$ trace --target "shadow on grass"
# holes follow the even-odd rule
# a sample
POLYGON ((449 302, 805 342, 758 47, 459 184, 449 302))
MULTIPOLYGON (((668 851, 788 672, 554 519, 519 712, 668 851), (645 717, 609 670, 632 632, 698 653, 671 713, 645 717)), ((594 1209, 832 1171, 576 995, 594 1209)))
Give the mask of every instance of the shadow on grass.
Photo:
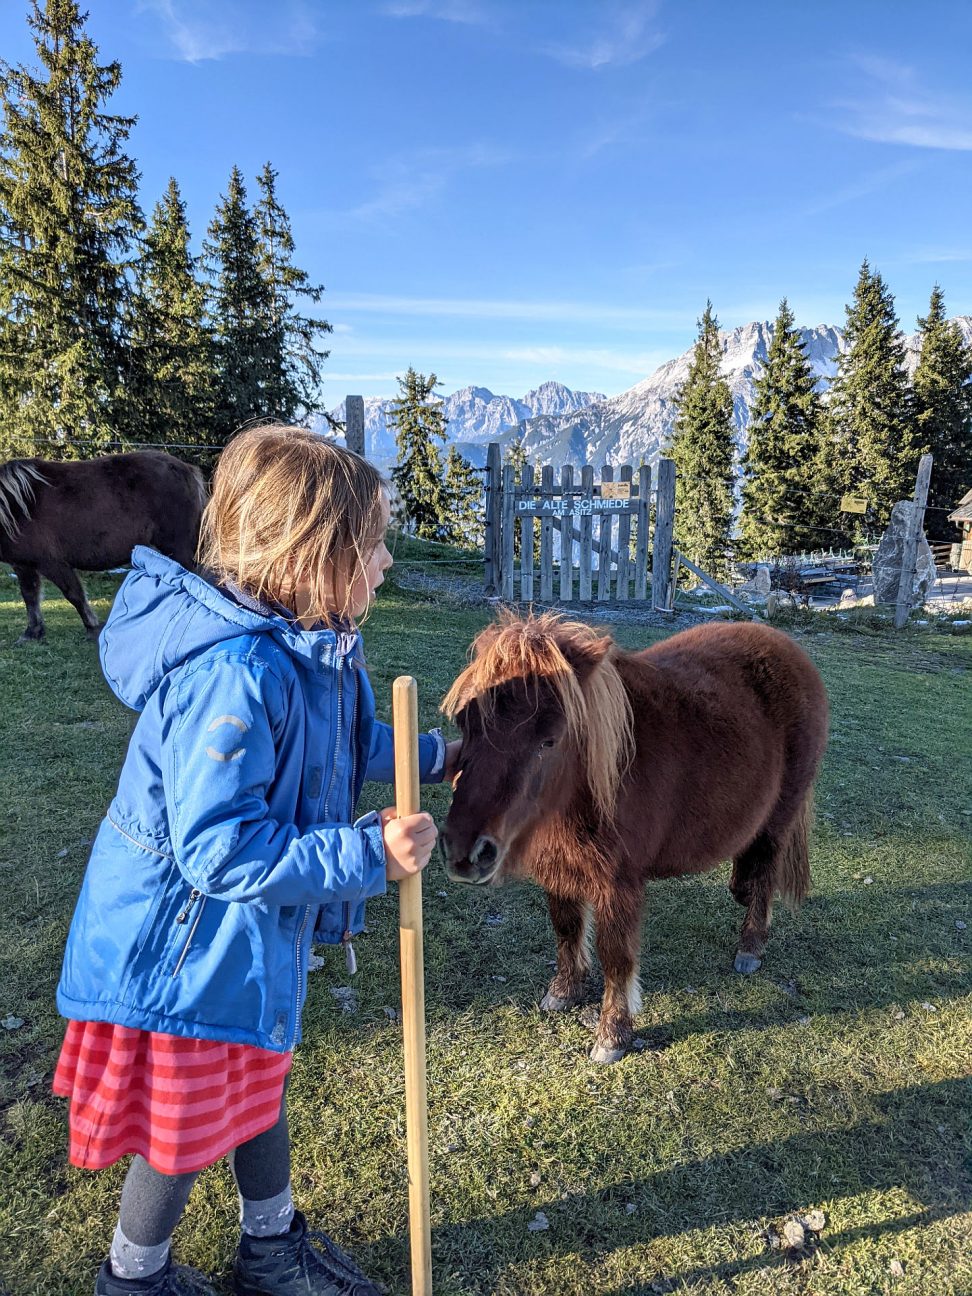
MULTIPOLYGON (((969 933, 954 926, 972 911, 972 881, 914 887, 837 892, 811 898, 799 914, 787 918, 772 935, 757 979, 777 989, 778 999, 757 1009, 730 1007, 695 1013, 689 1008, 671 1024, 671 1038, 712 1031, 776 1028, 803 1014, 834 1015, 937 999, 955 999, 972 991, 969 963, 969 933)), ((429 934, 446 946, 451 976, 428 981, 425 998, 431 1014, 450 1013, 483 1001, 483 987, 493 976, 504 975, 500 997, 526 1011, 538 1002, 552 973, 555 940, 545 916, 512 892, 508 906, 494 893, 505 914, 481 913, 482 904, 471 905, 466 923, 454 908, 445 922, 430 915, 429 934), (533 990, 522 992, 523 978, 529 978, 533 990)), ((646 919, 643 939, 642 982, 646 996, 684 990, 723 995, 746 982, 731 970, 738 916, 743 912, 716 888, 701 896, 698 882, 693 888, 698 907, 690 911, 678 900, 676 882, 646 919)), ((598 998, 601 988, 592 979, 588 1001, 598 998)))
MULTIPOLYGON (((861 1238, 873 1238, 966 1212, 972 1188, 968 1117, 972 1096, 972 1081, 951 1080, 879 1094, 874 1100, 881 1116, 842 1129, 804 1132, 792 1137, 666 1167, 638 1182, 622 1178, 594 1193, 539 1201, 509 1213, 437 1226, 433 1230, 433 1262, 467 1284, 462 1290, 490 1292, 511 1262, 570 1254, 595 1265, 612 1252, 657 1238, 670 1239, 693 1230, 802 1212, 826 1202, 873 1190, 900 1190, 926 1209, 918 1214, 832 1234, 825 1229, 820 1243, 832 1252, 861 1238), (549 1230, 532 1236, 526 1229, 538 1209, 548 1217, 549 1230)), ((788 1263, 788 1254, 766 1250, 757 1255, 662 1275, 677 1287, 703 1278, 730 1277, 770 1264, 788 1263)), ((406 1237, 398 1233, 383 1244, 399 1252, 404 1265, 406 1237)), ((619 1288, 615 1296, 647 1290, 643 1285, 619 1288)))

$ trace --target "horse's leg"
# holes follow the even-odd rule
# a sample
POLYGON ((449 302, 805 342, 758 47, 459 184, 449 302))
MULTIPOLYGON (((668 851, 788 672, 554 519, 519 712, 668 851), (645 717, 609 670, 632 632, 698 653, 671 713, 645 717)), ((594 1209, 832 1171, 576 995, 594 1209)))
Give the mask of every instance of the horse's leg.
POLYGON ((32 566, 13 564, 13 569, 18 580, 20 591, 26 606, 28 621, 27 628, 20 637, 20 641, 42 640, 45 636, 45 628, 40 608, 41 596, 41 578, 36 568, 32 566))
POLYGON ((596 947, 604 974, 605 988, 594 1046, 590 1055, 593 1061, 606 1064, 620 1060, 630 1045, 633 1035, 633 1016, 640 1010, 641 998, 638 970, 643 892, 640 888, 637 892, 614 889, 596 907, 596 947))
POLYGON ((55 560, 48 560, 41 567, 42 574, 59 588, 66 598, 75 608, 82 620, 89 639, 97 639, 100 628, 100 624, 87 599, 82 585, 73 568, 66 564, 55 560))
POLYGON ((588 945, 590 919, 588 906, 547 891, 547 899, 551 920, 557 939, 557 970, 540 1005, 544 1011, 560 1011, 577 1003, 582 997, 585 979, 590 967, 590 955, 588 945))
POLYGON ((757 971, 761 964, 771 920, 778 844, 769 834, 762 831, 734 862, 729 887, 733 896, 746 910, 734 963, 734 970, 745 975, 757 971))

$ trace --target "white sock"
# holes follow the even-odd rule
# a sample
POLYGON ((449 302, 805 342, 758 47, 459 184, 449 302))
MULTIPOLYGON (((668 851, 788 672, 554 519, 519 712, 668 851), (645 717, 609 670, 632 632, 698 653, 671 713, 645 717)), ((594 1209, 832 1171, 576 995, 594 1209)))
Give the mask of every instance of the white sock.
POLYGON ((130 1241, 124 1234, 119 1223, 116 1227, 110 1251, 110 1264, 114 1276, 123 1279, 137 1279, 146 1278, 160 1271, 164 1266, 168 1256, 170 1244, 169 1239, 153 1246, 141 1246, 130 1241))
POLYGON ((283 1191, 272 1197, 261 1201, 249 1201, 240 1196, 240 1220, 243 1231, 253 1237, 265 1237, 281 1235, 288 1231, 294 1216, 294 1208, 291 1186, 289 1182, 283 1191))

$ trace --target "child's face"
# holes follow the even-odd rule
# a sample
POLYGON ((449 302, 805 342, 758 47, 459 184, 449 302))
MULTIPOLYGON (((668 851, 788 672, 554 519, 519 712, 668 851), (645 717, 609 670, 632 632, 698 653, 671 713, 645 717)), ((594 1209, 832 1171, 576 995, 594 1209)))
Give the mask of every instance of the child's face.
POLYGON ((366 611, 383 581, 385 572, 392 566, 393 560, 385 542, 385 533, 390 521, 390 505, 387 495, 382 494, 382 538, 368 560, 363 570, 358 571, 351 585, 349 600, 351 615, 356 618, 362 616, 366 611))
MULTIPOLYGON (((328 600, 330 610, 340 615, 348 611, 353 618, 361 617, 365 613, 384 579, 384 574, 392 565, 392 557, 387 548, 383 536, 362 569, 357 570, 349 591, 346 583, 335 573, 332 581, 329 581, 331 596, 328 600)), ((304 630, 311 628, 315 621, 314 613, 310 609, 312 598, 312 583, 307 578, 297 582, 294 589, 294 602, 298 620, 304 630)), ((387 495, 382 494, 382 531, 386 531, 390 521, 390 505, 387 495)))

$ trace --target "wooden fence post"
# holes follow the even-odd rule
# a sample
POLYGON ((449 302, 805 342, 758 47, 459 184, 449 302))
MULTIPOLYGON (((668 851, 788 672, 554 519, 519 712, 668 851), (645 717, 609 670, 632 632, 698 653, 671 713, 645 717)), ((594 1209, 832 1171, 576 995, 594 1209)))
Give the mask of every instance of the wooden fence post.
POLYGON ((364 406, 363 397, 358 395, 347 395, 345 402, 345 438, 347 448, 360 456, 365 457, 365 439, 364 406))
POLYGON ((502 545, 500 594, 505 601, 512 602, 514 595, 515 549, 514 529, 515 525, 515 491, 514 468, 510 463, 503 467, 502 475, 503 491, 501 517, 502 545))
POLYGON ((500 577, 499 561, 500 517, 502 493, 500 448, 498 443, 493 442, 488 445, 486 470, 484 545, 484 585, 486 594, 494 596, 498 593, 500 577))
MULTIPOLYGON (((616 599, 627 600, 629 595, 631 513, 630 492, 628 508, 620 514, 618 521, 618 561, 616 599)), ((620 482, 628 484, 630 490, 632 479, 632 465, 623 465, 620 471, 620 482)))
POLYGON ((662 457, 659 461, 658 469, 655 528, 653 542, 651 570, 652 574, 652 604, 654 609, 664 611, 670 609, 672 594, 672 557, 675 503, 676 474, 674 461, 662 457))
POLYGON ((916 560, 919 537, 923 535, 923 522, 933 460, 932 454, 924 454, 920 460, 916 481, 912 511, 908 520, 902 554, 902 565, 894 621, 895 628, 900 629, 905 625, 911 610, 913 595, 913 581, 916 569, 916 560))
MULTIPOLYGON (((598 514, 600 520, 598 541, 599 559, 597 590, 597 601, 607 601, 611 594, 612 528, 613 517, 611 513, 602 511, 598 514)), ((601 472, 601 483, 613 483, 613 468, 608 464, 603 464, 601 472)))
MULTIPOLYGON (((553 519, 551 513, 545 512, 541 517, 540 574, 540 598, 543 603, 553 602, 553 519)), ((550 501, 553 493, 553 469, 551 465, 544 465, 541 472, 541 504, 550 501)))
MULTIPOLYGON (((579 529, 579 600, 586 602, 591 601, 592 593, 593 514, 589 510, 581 513, 579 529)), ((594 470, 592 466, 585 464, 581 471, 581 484, 585 503, 589 504, 593 497, 594 470)))
MULTIPOLYGON (((535 521, 533 515, 525 512, 520 515, 520 600, 525 603, 532 602, 534 595, 534 535, 535 521)), ((522 470, 522 486, 525 500, 532 508, 533 504, 534 469, 532 464, 526 463, 522 470)))
MULTIPOLYGON (((573 595, 573 537, 572 514, 561 514, 560 543, 559 597, 561 602, 571 602, 573 595)), ((563 465, 561 469, 561 502, 569 504, 573 487, 573 466, 563 465)))
POLYGON ((637 601, 647 599, 647 579, 649 536, 649 521, 651 478, 651 471, 648 465, 642 464, 639 470, 638 498, 635 529, 636 533, 636 552, 634 586, 634 597, 637 601))

